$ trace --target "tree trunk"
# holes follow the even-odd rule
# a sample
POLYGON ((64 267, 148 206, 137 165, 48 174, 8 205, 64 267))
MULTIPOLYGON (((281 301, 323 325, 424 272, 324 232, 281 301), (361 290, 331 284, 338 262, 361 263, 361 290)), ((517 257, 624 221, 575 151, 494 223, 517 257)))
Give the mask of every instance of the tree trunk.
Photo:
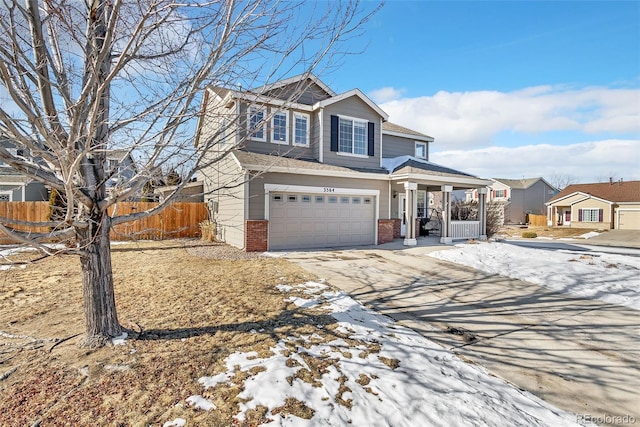
POLYGON ((99 212, 92 215, 89 228, 79 231, 81 253, 80 257, 82 272, 86 336, 80 346, 94 348, 99 347, 107 343, 110 338, 121 335, 123 331, 118 321, 116 309, 111 261, 110 240, 109 234, 110 228, 110 218, 106 212, 99 212))

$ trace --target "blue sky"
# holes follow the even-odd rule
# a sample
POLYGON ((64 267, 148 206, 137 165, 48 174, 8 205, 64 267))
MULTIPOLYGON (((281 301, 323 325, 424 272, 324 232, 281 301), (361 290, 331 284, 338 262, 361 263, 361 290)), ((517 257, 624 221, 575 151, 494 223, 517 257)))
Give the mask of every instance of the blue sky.
POLYGON ((597 182, 612 176, 617 179, 640 179, 640 2, 526 1, 471 1, 391 1, 366 25, 363 37, 354 42, 354 51, 366 46, 364 53, 345 57, 342 67, 321 78, 339 93, 357 87, 380 105, 390 116, 391 121, 433 136, 432 161, 486 177, 517 178, 539 176, 571 176, 578 182, 597 182))

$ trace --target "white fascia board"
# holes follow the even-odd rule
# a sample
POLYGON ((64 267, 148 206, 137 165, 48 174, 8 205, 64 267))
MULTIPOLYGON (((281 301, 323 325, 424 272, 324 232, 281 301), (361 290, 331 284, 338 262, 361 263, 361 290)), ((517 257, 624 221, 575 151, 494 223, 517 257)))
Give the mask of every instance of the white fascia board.
POLYGON ((430 142, 434 142, 434 138, 429 136, 422 136, 413 134, 391 131, 387 130, 383 130, 382 133, 383 135, 396 136, 408 139, 410 139, 418 141, 430 142))
POLYGON ((572 206, 575 204, 591 198, 594 199, 601 201, 610 205, 614 203, 613 202, 582 192, 575 192, 554 201, 545 203, 547 205, 552 205, 557 204, 561 201, 568 198, 573 197, 577 195, 581 195, 583 197, 582 198, 571 203, 570 206, 572 206))
POLYGON ((278 99, 261 95, 248 93, 244 92, 233 92, 233 98, 241 100, 253 104, 266 105, 270 105, 284 108, 289 109, 293 109, 308 112, 312 112, 313 108, 309 105, 297 103, 285 100, 278 99))
POLYGON ((264 189, 265 193, 272 192, 290 192, 303 193, 324 194, 331 195, 335 194, 368 195, 379 197, 380 190, 333 187, 327 187, 305 186, 281 184, 264 184, 264 189))
POLYGON ((379 106, 372 101, 362 92, 358 89, 352 89, 352 90, 345 92, 341 94, 325 100, 320 101, 313 105, 313 110, 325 107, 353 96, 357 96, 371 108, 375 111, 382 117, 384 121, 388 121, 388 114, 382 110, 379 106))
MULTIPOLYGON (((620 206, 631 205, 636 205, 640 204, 640 201, 636 201, 638 202, 618 202, 616 203, 620 206)), ((636 210, 633 208, 623 208, 626 210, 636 210)))
POLYGON ((466 188, 479 188, 489 186, 491 185, 491 181, 486 179, 475 178, 455 177, 434 175, 418 174, 411 174, 393 175, 390 178, 395 181, 401 180, 420 181, 429 181, 434 182, 437 184, 455 184, 458 186, 469 186, 466 188))
POLYGON ((388 175, 383 173, 379 174, 362 172, 351 172, 343 171, 323 170, 300 168, 290 168, 279 166, 251 165, 244 165, 244 169, 247 170, 271 173, 281 173, 307 175, 318 176, 337 177, 363 179, 369 179, 385 181, 389 179, 388 175))

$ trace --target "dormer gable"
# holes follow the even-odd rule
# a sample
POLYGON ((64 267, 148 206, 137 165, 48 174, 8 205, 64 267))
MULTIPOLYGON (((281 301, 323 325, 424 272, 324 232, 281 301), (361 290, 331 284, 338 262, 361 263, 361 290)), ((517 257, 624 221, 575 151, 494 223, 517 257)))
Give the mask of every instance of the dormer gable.
POLYGON ((312 74, 302 74, 254 89, 249 90, 249 92, 270 98, 279 100, 288 101, 311 106, 317 103, 331 98, 336 95, 334 91, 325 84, 318 78, 312 74))

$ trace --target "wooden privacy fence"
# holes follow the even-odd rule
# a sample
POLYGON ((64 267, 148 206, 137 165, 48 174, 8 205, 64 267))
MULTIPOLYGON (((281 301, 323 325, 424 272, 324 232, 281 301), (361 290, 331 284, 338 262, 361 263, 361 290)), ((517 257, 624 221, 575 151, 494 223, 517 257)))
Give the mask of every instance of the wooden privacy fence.
MULTIPOLYGON (((208 211, 205 203, 173 203, 157 214, 135 221, 120 224, 111 228, 111 240, 158 240, 174 238, 199 237, 201 233, 199 223, 208 220, 208 211)), ((49 202, 0 202, 0 217, 23 221, 36 222, 47 222, 49 214, 49 202)), ((148 210, 158 205, 158 203, 150 202, 121 202, 110 208, 109 213, 113 216, 120 216, 148 210)), ((33 227, 18 225, 9 226, 21 231, 30 231, 36 233, 45 233, 49 231, 46 227, 33 227)), ((16 243, 0 231, 0 244, 16 243)))
POLYGON ((541 227, 547 226, 547 217, 544 215, 542 215, 528 214, 528 221, 529 225, 534 226, 543 226, 541 227))

